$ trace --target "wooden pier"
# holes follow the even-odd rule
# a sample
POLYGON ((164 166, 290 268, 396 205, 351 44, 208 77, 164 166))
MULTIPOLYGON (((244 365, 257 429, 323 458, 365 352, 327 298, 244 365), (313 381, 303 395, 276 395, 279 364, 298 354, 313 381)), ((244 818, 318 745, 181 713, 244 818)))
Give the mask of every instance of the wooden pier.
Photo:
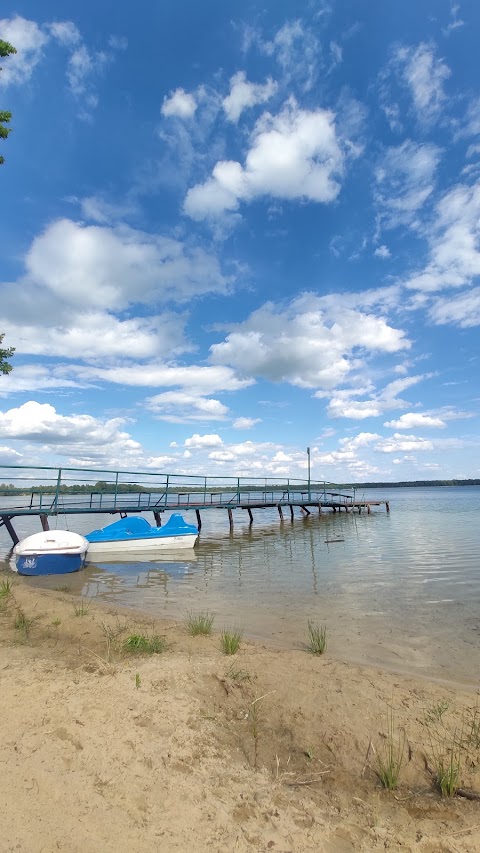
POLYGON ((233 509, 248 512, 249 523, 253 525, 253 510, 277 509, 280 520, 284 520, 285 511, 293 522, 295 508, 305 517, 313 512, 371 512, 372 508, 382 506, 389 512, 389 502, 385 500, 367 500, 357 497, 355 487, 336 486, 330 483, 266 478, 227 478, 201 477, 143 472, 91 470, 68 468, 27 468, 23 466, 5 466, 0 469, 0 477, 4 480, 0 488, 0 527, 4 526, 15 545, 19 540, 12 521, 17 517, 37 516, 43 529, 49 530, 49 517, 61 515, 116 514, 122 516, 152 511, 157 526, 161 526, 161 514, 166 511, 173 512, 195 511, 199 531, 202 526, 201 512, 214 509, 226 509, 230 530, 234 527, 233 509))

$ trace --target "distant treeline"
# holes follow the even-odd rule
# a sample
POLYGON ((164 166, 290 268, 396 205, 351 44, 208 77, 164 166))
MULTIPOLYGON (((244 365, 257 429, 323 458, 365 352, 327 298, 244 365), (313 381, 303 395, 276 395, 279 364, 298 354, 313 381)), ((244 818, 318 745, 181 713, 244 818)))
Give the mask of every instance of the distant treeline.
MULTIPOLYGON (((63 495, 73 494, 112 493, 123 494, 136 493, 158 494, 165 491, 165 485, 160 484, 148 487, 133 483, 109 483, 105 481, 98 481, 94 484, 86 484, 60 485, 58 492, 63 495)), ((388 482, 369 482, 353 484, 337 484, 327 483, 325 487, 327 491, 342 489, 361 489, 411 487, 429 487, 480 486, 480 479, 425 480, 388 482)), ((29 487, 18 487, 12 484, 1 483, 0 488, 0 496, 28 495, 39 492, 46 494, 57 494, 57 485, 37 485, 29 487)), ((270 483, 258 484, 241 483, 241 490, 246 491, 288 491, 296 491, 307 488, 307 482, 301 483, 270 483)), ((172 483, 168 486, 170 492, 202 493, 205 487, 199 485, 172 483)), ((207 482, 207 492, 236 491, 236 484, 232 483, 210 487, 207 482)), ((323 483, 312 482, 310 487, 312 491, 322 491, 324 487, 323 483)))

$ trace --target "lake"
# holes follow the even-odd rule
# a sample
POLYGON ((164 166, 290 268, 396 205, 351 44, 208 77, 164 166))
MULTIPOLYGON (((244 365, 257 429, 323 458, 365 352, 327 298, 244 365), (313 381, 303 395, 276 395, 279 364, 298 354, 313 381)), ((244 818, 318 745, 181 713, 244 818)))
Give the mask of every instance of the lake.
MULTIPOLYGON (((247 512, 234 510, 234 531, 230 535, 226 510, 203 510, 201 538, 194 553, 180 559, 142 563, 134 562, 91 565, 76 575, 19 580, 24 583, 53 589, 64 583, 77 594, 136 609, 154 616, 182 619, 187 611, 209 610, 215 613, 215 627, 240 625, 247 636, 279 646, 298 647, 306 640, 307 620, 327 625, 329 652, 342 659, 469 684, 478 685, 480 662, 480 487, 398 488, 357 491, 357 498, 390 500, 390 515, 381 507, 374 508, 371 514, 316 512, 304 519, 297 508, 293 523, 287 512, 281 524, 276 510, 253 510, 254 524, 249 528, 247 512)), ((83 533, 112 522, 112 516, 59 516, 57 526, 83 533)), ((21 537, 40 530, 39 519, 16 519, 14 523, 21 537)), ((0 557, 6 559, 11 543, 5 529, 0 529, 0 557)), ((186 520, 195 523, 194 512, 184 512, 186 520)))

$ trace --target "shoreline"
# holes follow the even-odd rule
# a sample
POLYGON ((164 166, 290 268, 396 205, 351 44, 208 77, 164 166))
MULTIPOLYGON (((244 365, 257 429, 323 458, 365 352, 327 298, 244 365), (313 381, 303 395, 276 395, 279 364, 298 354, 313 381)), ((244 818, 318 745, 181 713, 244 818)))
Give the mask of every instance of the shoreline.
MULTIPOLYGON (((69 593, 42 589, 17 582, 8 574, 13 590, 0 614, 1 715, 4 721, 4 770, 0 784, 4 805, 5 850, 126 851, 181 851, 189 848, 194 833, 197 851, 324 851, 330 853, 365 851, 470 851, 480 845, 477 804, 458 797, 440 798, 426 765, 433 762, 425 720, 436 713, 445 732, 459 726, 478 702, 477 690, 336 659, 326 655, 318 657, 300 649, 278 649, 261 642, 244 641, 236 655, 227 657, 220 651, 218 627, 211 637, 189 637, 184 625, 96 601, 83 602, 69 593), (390 705, 395 709, 395 733, 405 732, 408 747, 396 793, 380 788, 372 747, 379 754, 388 735, 387 716, 390 705), (162 654, 128 655, 121 649, 125 636, 141 632, 164 634, 168 647, 162 654), (28 628, 15 627, 21 613, 28 628)), ((480 731, 478 743, 462 756, 461 786, 480 795, 480 731)))

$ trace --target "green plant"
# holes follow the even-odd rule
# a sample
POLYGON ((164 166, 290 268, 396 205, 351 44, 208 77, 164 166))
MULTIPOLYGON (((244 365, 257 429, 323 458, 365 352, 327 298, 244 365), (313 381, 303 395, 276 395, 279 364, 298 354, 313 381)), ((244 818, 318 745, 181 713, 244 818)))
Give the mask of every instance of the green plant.
POLYGON ((5 579, 7 580, 2 581, 0 585, 0 599, 7 599, 11 595, 12 589, 12 585, 10 579, 5 579))
POLYGON ((80 604, 74 604, 73 607, 75 617, 82 617, 88 614, 90 609, 90 603, 86 603, 82 597, 80 604))
POLYGON ((429 708, 425 713, 425 719, 427 723, 441 722, 443 716, 448 710, 450 706, 450 702, 446 700, 440 700, 429 708))
POLYGON ((61 624, 61 620, 60 618, 56 618, 51 621, 52 626, 57 627, 61 624))
POLYGON ((387 706, 387 730, 384 736, 384 741, 380 750, 376 752, 377 764, 377 775, 383 787, 392 790, 396 789, 403 764, 405 744, 405 732, 402 730, 396 737, 394 711, 392 706, 387 706))
POLYGON ((308 647, 309 651, 316 655, 320 655, 324 654, 327 645, 326 626, 321 626, 309 620, 308 623, 308 647))
POLYGON ((437 783, 442 796, 450 797, 454 796, 459 786, 460 774, 461 746, 454 733, 452 744, 447 750, 446 754, 437 757, 435 770, 436 770, 437 783))
POLYGON ((227 655, 233 655, 238 651, 243 635, 243 630, 236 628, 223 628, 220 639, 222 651, 227 655))
POLYGON ((156 635, 151 636, 140 634, 133 634, 126 638, 123 644, 124 650, 130 653, 137 654, 146 654, 163 653, 168 647, 165 637, 156 635))
POLYGON ((137 672, 135 675, 135 685, 136 689, 139 689, 141 685, 141 681, 140 674, 137 672))
POLYGON ((64 592, 69 592, 71 587, 68 585, 62 585, 64 586, 59 586, 55 587, 55 591, 64 592))
POLYGON ((478 693, 475 705, 471 708, 467 710, 465 717, 466 725, 467 728, 466 739, 468 746, 473 746, 476 750, 480 749, 480 716, 479 695, 478 693))
POLYGON ((14 621, 14 628, 22 634, 24 639, 28 638, 30 634, 31 624, 32 626, 32 620, 26 616, 24 612, 21 608, 17 608, 16 615, 14 621))
MULTIPOLYGON (((442 714, 440 719, 432 719, 431 715, 425 714, 425 724, 427 728, 430 745, 431 763, 433 767, 426 766, 434 777, 441 795, 445 797, 451 797, 455 795, 460 783, 460 771, 462 754, 467 754, 467 747, 470 731, 465 739, 465 711, 462 715, 462 723, 460 732, 457 727, 453 728, 446 725, 442 714)), ((473 715, 472 720, 476 719, 473 715)))
POLYGON ((226 677, 238 682, 251 681, 252 675, 246 670, 238 669, 233 663, 226 673, 226 677))
POLYGON ((185 622, 188 633, 192 636, 204 635, 207 636, 211 635, 214 618, 214 614, 207 611, 203 611, 197 614, 189 611, 185 618, 185 622))

